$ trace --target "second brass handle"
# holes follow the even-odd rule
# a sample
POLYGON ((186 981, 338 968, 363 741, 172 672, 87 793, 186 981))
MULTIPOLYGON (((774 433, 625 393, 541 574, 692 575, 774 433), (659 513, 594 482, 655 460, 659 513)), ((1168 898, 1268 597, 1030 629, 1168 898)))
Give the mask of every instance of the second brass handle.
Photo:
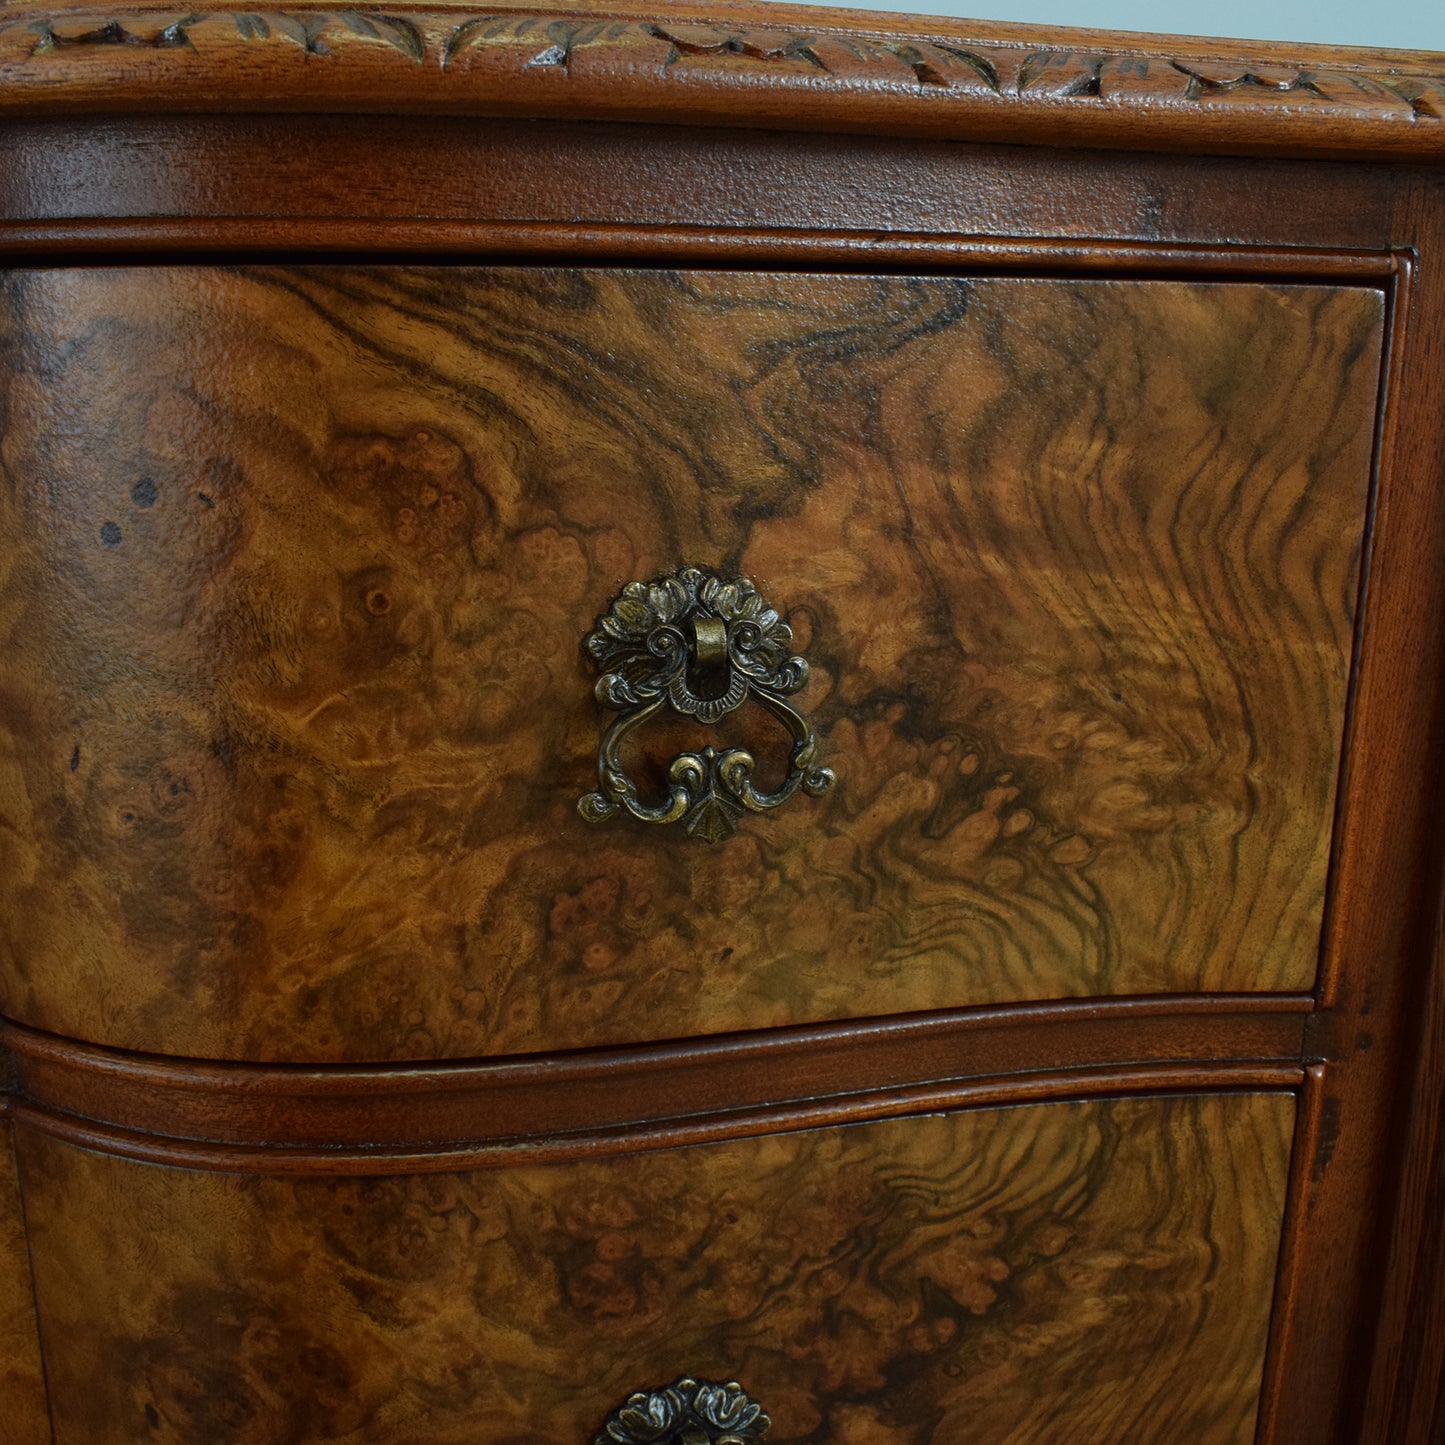
POLYGON ((636 1392, 610 1415, 592 1445, 752 1445, 763 1438, 772 1424, 767 1414, 733 1381, 716 1384, 685 1377, 664 1388, 636 1392))
POLYGON ((599 701, 621 713, 602 738, 598 759, 598 790, 579 799, 579 810, 589 822, 601 822, 625 812, 649 824, 682 823, 689 835, 711 842, 730 836, 743 813, 772 811, 800 791, 817 798, 832 788, 833 773, 817 763, 818 743, 810 721, 787 699, 808 679, 807 661, 791 652, 792 631, 747 578, 724 579, 701 568, 685 567, 647 583, 628 582, 583 644, 601 674, 595 690, 599 701), (758 790, 752 780, 754 757, 744 748, 681 753, 668 765, 669 795, 661 804, 645 803, 621 762, 620 751, 627 736, 666 709, 711 725, 752 697, 784 725, 792 739, 788 775, 774 792, 758 790))

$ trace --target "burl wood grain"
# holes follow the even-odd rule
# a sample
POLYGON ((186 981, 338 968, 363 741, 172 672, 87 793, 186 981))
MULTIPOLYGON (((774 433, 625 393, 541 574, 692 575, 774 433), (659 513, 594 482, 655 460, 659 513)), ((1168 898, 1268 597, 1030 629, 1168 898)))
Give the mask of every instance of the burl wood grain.
MULTIPOLYGON (((1338 769, 1380 361, 1382 294, 1369 288, 1122 281, 909 279, 544 270, 165 269, 11 273, 0 298, 5 431, 0 526, 0 874, 5 1012, 35 1026, 137 1049, 277 1059, 455 1056, 659 1038, 894 1011, 1093 994, 1308 988, 1314 976, 1338 769), (573 804, 593 784, 600 715, 578 644, 620 585, 688 563, 744 571, 787 611, 815 673, 801 699, 839 781, 711 850, 639 824, 584 825, 573 804)), ((779 776, 781 731, 752 711, 731 720, 779 776)), ((631 761, 654 776, 682 736, 658 731, 631 761)))
POLYGON ((0 1118, 0 1437, 9 1445, 50 1445, 51 1437, 44 1376, 41 1361, 29 1256, 9 1119, 0 1118))
POLYGON ((1075 1437, 1099 1445, 1246 1445, 1252 1435, 1283 1204, 1294 1099, 1285 1092, 1060 1103, 891 1121, 602 1160, 453 1175, 290 1181, 199 1174, 94 1155, 27 1131, 23 1153, 58 1445, 291 1445, 327 1440, 354 1445, 578 1445, 633 1388, 666 1384, 683 1372, 740 1380, 774 1418, 773 1440, 853 1445, 1050 1445, 1075 1437))

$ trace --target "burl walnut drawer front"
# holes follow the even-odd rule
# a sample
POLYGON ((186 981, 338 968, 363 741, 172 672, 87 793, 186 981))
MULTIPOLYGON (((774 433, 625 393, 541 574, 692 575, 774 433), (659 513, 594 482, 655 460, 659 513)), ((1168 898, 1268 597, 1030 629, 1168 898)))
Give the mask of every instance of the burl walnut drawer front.
MULTIPOLYGON (((1341 751, 1380 375, 1384 293, 1370 286, 491 269, 200 268, 11 272, 1 294, 5 487, 0 495, 0 677, 9 725, 0 741, 0 874, 5 1012, 38 1028, 133 1049, 199 1056, 321 1060, 456 1057, 645 1040, 957 1006, 1077 996, 1308 989, 1314 978, 1341 751), (812 676, 798 696, 838 781, 823 798, 798 797, 714 846, 628 819, 590 825, 579 814, 606 724, 580 644, 621 588, 691 564, 751 578, 786 617, 812 676)), ((727 722, 776 776, 787 742, 766 713, 745 706, 727 722)), ((644 783, 675 749, 664 728, 630 759, 644 783)))
POLYGON ((1053 1103, 905 1119, 592 1160, 468 1173, 337 1179, 210 1175, 97 1155, 22 1128, 21 1151, 56 1445, 289 1445, 325 1441, 357 1445, 582 1445, 630 1394, 679 1379, 737 1380, 773 1419, 769 1441, 893 1445, 1247 1445, 1253 1438, 1294 1114, 1292 1094, 1264 1092, 1053 1103))

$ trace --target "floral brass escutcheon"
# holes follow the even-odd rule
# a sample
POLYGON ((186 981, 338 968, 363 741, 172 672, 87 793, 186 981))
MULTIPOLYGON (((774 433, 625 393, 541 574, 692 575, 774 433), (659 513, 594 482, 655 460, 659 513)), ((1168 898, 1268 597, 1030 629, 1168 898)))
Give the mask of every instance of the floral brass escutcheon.
POLYGON ((749 1445, 762 1439, 770 1427, 770 1419, 736 1382, 713 1384, 684 1377, 665 1388, 635 1393, 610 1416, 592 1445, 749 1445))
POLYGON ((598 759, 599 790, 579 799, 579 812, 590 822, 602 822, 624 811, 645 822, 665 824, 681 821, 688 834, 713 843, 731 835, 743 813, 774 810, 799 790, 817 798, 832 788, 833 773, 817 764, 817 740, 810 722, 786 698, 803 686, 809 675, 807 661, 791 652, 792 631, 746 577, 727 580, 692 566, 648 582, 628 582, 583 646, 602 673, 594 690, 599 702, 622 713, 603 736, 598 759), (775 792, 759 791, 751 781, 755 758, 744 748, 681 753, 668 765, 669 797, 659 805, 644 802, 620 761, 625 738, 665 708, 712 725, 752 697, 784 725, 793 740, 787 777, 775 792))

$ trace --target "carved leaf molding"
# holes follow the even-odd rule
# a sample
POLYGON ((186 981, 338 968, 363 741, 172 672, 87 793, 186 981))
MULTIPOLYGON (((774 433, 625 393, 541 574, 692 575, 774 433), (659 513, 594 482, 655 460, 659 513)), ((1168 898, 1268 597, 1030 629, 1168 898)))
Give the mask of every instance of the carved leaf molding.
POLYGON ((370 11, 237 10, 163 15, 71 12, 61 16, 16 15, 0 25, 0 64, 28 60, 38 66, 58 57, 113 54, 115 48, 183 53, 236 43, 297 48, 308 57, 334 64, 365 52, 394 51, 412 65, 437 71, 501 65, 505 72, 567 76, 581 64, 591 73, 644 68, 678 80, 719 73, 797 81, 806 87, 862 84, 885 90, 991 99, 1003 103, 1018 99, 1220 109, 1318 110, 1412 125, 1445 120, 1445 76, 1430 73, 1186 58, 1144 50, 1074 50, 823 29, 812 30, 522 12, 399 14, 370 11))

